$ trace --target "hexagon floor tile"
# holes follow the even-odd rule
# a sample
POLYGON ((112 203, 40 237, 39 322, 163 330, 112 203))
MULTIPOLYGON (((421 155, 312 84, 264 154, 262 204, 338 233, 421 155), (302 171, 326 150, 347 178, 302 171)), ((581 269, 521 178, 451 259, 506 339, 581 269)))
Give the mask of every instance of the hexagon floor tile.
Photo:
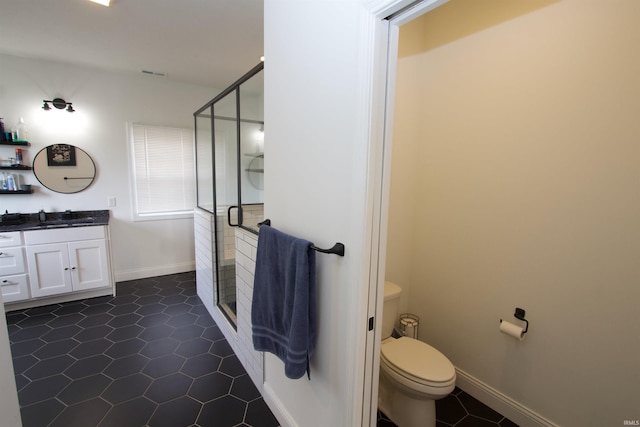
MULTIPOLYGON (((436 401, 436 427, 518 427, 517 425, 494 410, 486 406, 460 389, 456 387, 450 395, 442 399, 436 401)), ((378 410, 378 416, 377 427, 396 427, 396 425, 386 417, 387 416, 378 410)))
POLYGON ((221 333, 196 295, 195 274, 191 272, 117 283, 117 297, 102 297, 16 311, 7 314, 7 321, 24 427, 162 427, 210 427, 277 427, 278 423, 221 333))

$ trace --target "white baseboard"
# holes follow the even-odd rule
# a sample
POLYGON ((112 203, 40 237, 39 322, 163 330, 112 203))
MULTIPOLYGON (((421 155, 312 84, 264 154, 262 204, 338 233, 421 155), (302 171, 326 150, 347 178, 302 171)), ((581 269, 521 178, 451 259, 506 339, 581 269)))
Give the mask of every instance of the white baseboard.
MULTIPOLYGON (((558 427, 557 425, 535 412, 465 372, 456 368, 457 379, 456 386, 475 398, 520 426, 521 427, 558 427)), ((282 427, 296 427, 297 425, 290 415, 287 409, 278 398, 267 381, 263 385, 262 396, 274 415, 281 424, 282 427)))
POLYGON ((273 390, 268 383, 263 383, 263 398, 272 412, 276 418, 280 423, 280 427, 293 427, 297 426, 280 400, 278 399, 273 390))
MULTIPOLYGON (((528 408, 505 395, 461 370, 456 368, 457 379, 456 386, 520 426, 521 427, 558 427, 557 425, 528 408)), ((275 394, 269 384, 265 382, 263 385, 263 398, 273 413, 280 422, 282 427, 296 427, 296 424, 285 407, 275 394)))
POLYGON ((456 386, 483 403, 512 421, 522 427, 557 427, 557 425, 516 401, 458 368, 456 368, 456 386))
POLYGON ((195 271, 195 259, 194 261, 178 264, 167 265, 148 267, 136 269, 120 271, 115 271, 115 281, 118 282, 131 280, 135 280, 152 277, 186 272, 195 271))
POLYGON ((27 300, 4 304, 5 313, 6 312, 47 305, 73 301, 104 296, 114 295, 114 289, 113 285, 108 287, 85 291, 73 292, 59 295, 55 295, 47 297, 37 298, 27 300))

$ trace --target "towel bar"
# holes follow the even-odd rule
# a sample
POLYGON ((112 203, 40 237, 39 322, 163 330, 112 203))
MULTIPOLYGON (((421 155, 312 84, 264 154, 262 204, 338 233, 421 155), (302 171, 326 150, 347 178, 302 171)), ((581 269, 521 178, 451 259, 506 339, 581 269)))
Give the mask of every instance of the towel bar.
MULTIPOLYGON (((337 242, 333 247, 326 249, 319 248, 312 244, 310 248, 318 252, 330 254, 335 254, 339 256, 345 256, 345 247, 343 243, 337 242)), ((266 219, 258 224, 258 226, 266 225, 271 226, 271 219, 266 219)))

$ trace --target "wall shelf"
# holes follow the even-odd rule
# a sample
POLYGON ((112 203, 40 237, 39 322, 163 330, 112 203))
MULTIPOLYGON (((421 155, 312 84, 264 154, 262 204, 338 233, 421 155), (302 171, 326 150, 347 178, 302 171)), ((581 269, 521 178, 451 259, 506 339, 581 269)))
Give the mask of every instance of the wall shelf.
POLYGON ((33 193, 33 189, 29 190, 19 190, 15 191, 7 190, 0 190, 0 194, 5 194, 9 195, 18 194, 31 194, 33 193))
POLYGON ((13 146, 30 146, 31 144, 27 141, 0 141, 0 145, 13 146))
MULTIPOLYGON (((5 171, 9 171, 17 173, 20 172, 29 172, 33 170, 32 166, 24 164, 13 164, 15 165, 4 166, 0 166, 0 170, 5 171)), ((21 147, 28 148, 31 144, 27 141, 8 141, 0 141, 0 147, 16 147, 16 152, 21 147)), ((34 190, 31 188, 28 190, 0 190, 0 195, 33 194, 34 190)), ((18 184, 18 178, 20 177, 16 176, 16 184, 18 184)))
POLYGON ((32 167, 31 166, 23 165, 16 165, 12 166, 0 166, 0 170, 5 170, 24 171, 28 171, 32 170, 32 167))

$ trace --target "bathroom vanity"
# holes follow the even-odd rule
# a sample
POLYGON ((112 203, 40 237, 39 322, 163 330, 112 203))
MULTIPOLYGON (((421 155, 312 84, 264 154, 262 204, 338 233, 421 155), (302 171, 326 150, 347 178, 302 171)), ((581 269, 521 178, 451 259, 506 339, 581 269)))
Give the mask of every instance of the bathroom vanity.
POLYGON ((68 212, 63 213, 33 214, 22 214, 18 217, 12 216, 11 225, 4 221, 0 223, 0 282, 5 309, 7 311, 105 295, 115 295, 115 286, 110 253, 109 211, 90 211, 68 212))

